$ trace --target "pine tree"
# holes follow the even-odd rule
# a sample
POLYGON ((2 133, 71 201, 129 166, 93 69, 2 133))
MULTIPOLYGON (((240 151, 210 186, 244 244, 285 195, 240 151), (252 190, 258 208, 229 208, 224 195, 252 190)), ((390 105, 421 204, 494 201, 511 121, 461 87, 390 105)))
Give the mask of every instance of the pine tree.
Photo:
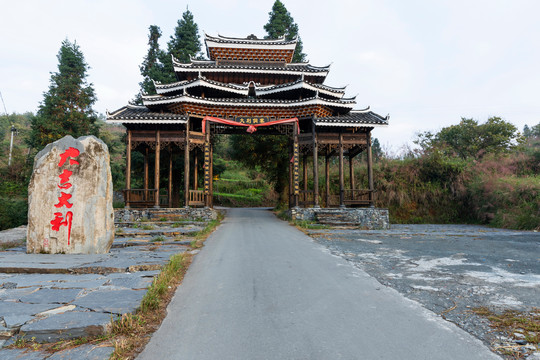
POLYGON ((272 11, 269 13, 270 17, 268 23, 264 27, 268 35, 264 38, 271 39, 277 39, 280 37, 285 36, 285 40, 291 40, 298 36, 297 43, 293 57, 293 62, 300 62, 305 61, 306 56, 303 52, 303 45, 300 37, 298 34, 299 30, 297 25, 292 17, 280 0, 276 0, 272 8, 272 11))
MULTIPOLYGON (((168 82, 170 79, 170 74, 165 74, 164 66, 160 59, 164 59, 166 55, 164 51, 160 50, 159 44, 159 40, 162 34, 160 28, 154 24, 149 27, 149 33, 148 42, 149 48, 143 62, 140 66, 140 72, 143 77, 143 81, 139 83, 141 92, 150 95, 157 94, 152 80, 162 82, 168 82)), ((140 93, 136 95, 134 102, 142 105, 142 97, 140 93)))
POLYGON ((198 31, 198 26, 194 21, 193 15, 188 9, 182 14, 182 19, 178 20, 174 35, 170 39, 168 43, 168 48, 169 54, 171 54, 180 61, 186 63, 190 61, 190 56, 197 57, 201 50, 201 44, 198 31))
POLYGON ((29 145, 39 149, 50 143, 59 139, 66 135, 77 137, 85 135, 98 135, 99 130, 96 121, 96 115, 92 107, 96 100, 93 84, 88 84, 86 80, 89 65, 84 61, 84 56, 76 42, 72 43, 68 39, 64 40, 57 56, 58 62, 58 72, 51 73, 49 91, 44 93, 44 98, 39 107, 37 114, 31 119, 31 133, 29 139, 29 145))
POLYGON ((190 62, 190 57, 202 58, 201 49, 201 43, 199 37, 198 26, 194 21, 193 15, 188 9, 182 14, 182 18, 177 23, 174 34, 170 38, 169 42, 167 43, 168 53, 164 53, 160 59, 164 66, 164 72, 168 78, 167 77, 167 82, 171 82, 175 81, 174 68, 173 68, 171 55, 173 56, 181 62, 186 63, 190 62))

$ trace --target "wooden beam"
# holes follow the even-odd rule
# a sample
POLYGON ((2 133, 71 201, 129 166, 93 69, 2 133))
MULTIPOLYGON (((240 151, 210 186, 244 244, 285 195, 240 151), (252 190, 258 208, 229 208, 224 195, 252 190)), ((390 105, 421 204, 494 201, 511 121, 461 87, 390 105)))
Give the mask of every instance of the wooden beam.
POLYGON ((159 208, 159 192, 160 170, 160 145, 161 147, 160 140, 160 130, 156 130, 156 140, 155 161, 155 171, 154 180, 155 186, 154 184, 155 192, 155 199, 154 208, 159 208))

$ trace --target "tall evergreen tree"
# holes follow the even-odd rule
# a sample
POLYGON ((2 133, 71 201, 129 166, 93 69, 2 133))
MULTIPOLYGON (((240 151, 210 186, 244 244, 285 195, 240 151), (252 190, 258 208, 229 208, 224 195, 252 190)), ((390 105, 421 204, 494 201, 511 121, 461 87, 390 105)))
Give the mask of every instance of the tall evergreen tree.
POLYGON ((298 27, 291 15, 280 0, 276 0, 269 15, 269 21, 264 27, 267 33, 266 39, 277 39, 280 37, 285 36, 286 40, 291 40, 298 36, 298 39, 293 58, 293 62, 300 62, 305 61, 306 56, 303 52, 303 45, 300 37, 298 33, 299 31, 298 27))
POLYGON ((190 56, 200 58, 202 57, 201 50, 201 44, 198 30, 198 26, 194 21, 194 16, 188 9, 182 14, 182 18, 177 23, 174 34, 170 38, 169 42, 167 43, 168 53, 164 53, 160 60, 164 65, 164 70, 169 82, 175 81, 174 70, 171 55, 180 61, 186 63, 190 61, 190 56))
POLYGON ((31 119, 31 133, 29 139, 29 145, 39 149, 49 143, 57 140, 66 135, 77 137, 85 135, 98 135, 99 130, 96 121, 96 115, 92 107, 96 100, 93 84, 88 84, 86 79, 89 66, 85 61, 84 56, 76 42, 72 43, 67 39, 62 42, 57 58, 59 62, 57 72, 52 73, 48 92, 44 92, 44 98, 39 107, 37 114, 31 119))
MULTIPOLYGON (((143 77, 143 81, 139 83, 141 92, 151 95, 156 94, 156 91, 152 80, 163 82, 170 80, 170 75, 165 74, 164 66, 160 59, 164 59, 166 55, 164 51, 160 50, 159 44, 159 40, 162 34, 160 28, 154 24, 149 27, 149 33, 148 42, 149 48, 147 54, 139 68, 140 68, 140 72, 143 77)), ((140 93, 135 96, 135 102, 142 105, 142 98, 140 93)))

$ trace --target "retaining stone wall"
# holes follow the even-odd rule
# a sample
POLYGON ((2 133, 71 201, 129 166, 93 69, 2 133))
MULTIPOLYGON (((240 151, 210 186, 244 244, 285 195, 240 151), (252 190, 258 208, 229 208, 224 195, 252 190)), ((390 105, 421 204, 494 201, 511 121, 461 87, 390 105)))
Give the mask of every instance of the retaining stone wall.
POLYGON ((115 209, 115 222, 146 220, 157 220, 164 218, 178 220, 198 220, 209 221, 217 219, 218 213, 216 210, 209 208, 164 208, 158 209, 148 208, 146 209, 115 209))
POLYGON ((377 229, 385 230, 390 228, 388 209, 372 208, 346 208, 342 209, 314 208, 293 208, 288 211, 290 216, 293 220, 308 221, 315 221, 323 224, 336 225, 350 225, 372 230, 377 229))

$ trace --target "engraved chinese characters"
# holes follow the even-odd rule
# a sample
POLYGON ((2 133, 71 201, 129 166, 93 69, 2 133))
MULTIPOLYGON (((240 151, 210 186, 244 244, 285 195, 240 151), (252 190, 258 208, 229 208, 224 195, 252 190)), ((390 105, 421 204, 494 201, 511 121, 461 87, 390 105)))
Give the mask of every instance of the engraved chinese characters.
MULTIPOLYGON (((55 212, 54 214, 55 218, 50 222, 52 231, 59 231, 60 226, 67 226, 68 230, 67 240, 67 244, 70 245, 70 240, 73 216, 72 211, 67 211, 65 215, 61 212, 55 212)), ((75 158, 81 153, 77 149, 70 147, 65 152, 60 155, 60 160, 57 167, 62 167, 66 162, 69 157, 69 165, 79 165, 79 162, 71 158, 75 158)), ((72 184, 68 182, 73 172, 63 168, 63 172, 59 176, 60 182, 57 187, 63 190, 72 189, 72 184)), ((72 194, 61 191, 57 204, 54 204, 54 207, 59 208, 65 207, 69 209, 74 205, 67 201, 72 198, 72 194)))
POLYGON ((29 219, 27 242, 27 253, 105 253, 109 251, 114 237, 114 218, 112 206, 112 182, 110 170, 108 149, 102 141, 92 136, 75 139, 67 136, 47 146, 35 158, 33 172, 29 187, 29 219))

